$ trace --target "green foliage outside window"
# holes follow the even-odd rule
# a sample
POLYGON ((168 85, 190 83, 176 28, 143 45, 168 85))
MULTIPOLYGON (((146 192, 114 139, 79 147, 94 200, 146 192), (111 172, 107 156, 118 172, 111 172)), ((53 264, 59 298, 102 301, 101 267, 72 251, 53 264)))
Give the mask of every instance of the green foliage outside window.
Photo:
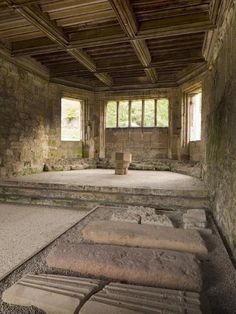
POLYGON ((119 119, 118 123, 119 127, 128 127, 129 123, 129 102, 127 101, 120 101, 119 104, 119 119))
POLYGON ((147 127, 154 127, 155 125, 155 100, 153 99, 148 99, 150 100, 145 100, 144 118, 144 126, 147 127))
POLYGON ((115 101, 109 101, 107 104, 106 121, 106 127, 111 128, 115 128, 116 126, 117 109, 117 102, 115 101))
POLYGON ((140 100, 135 100, 131 102, 131 127, 141 127, 142 119, 142 101, 140 100))
POLYGON ((145 99, 143 107, 143 100, 134 100, 130 101, 126 100, 122 101, 110 101, 107 103, 106 114, 106 128, 126 127, 130 126, 131 127, 169 127, 169 101, 165 98, 161 99, 145 99), (143 116, 143 126, 142 123, 142 114, 143 116), (118 113, 117 110, 117 102, 118 104, 118 113), (130 118, 129 115, 129 107, 130 109, 130 118), (118 118, 118 127, 117 124, 117 116, 118 118), (130 119, 130 125, 129 123, 129 117, 130 119), (144 107, 144 112, 142 111, 144 107))
POLYGON ((169 123, 169 103, 168 99, 162 98, 164 99, 158 99, 157 102, 157 127, 168 127, 169 123))

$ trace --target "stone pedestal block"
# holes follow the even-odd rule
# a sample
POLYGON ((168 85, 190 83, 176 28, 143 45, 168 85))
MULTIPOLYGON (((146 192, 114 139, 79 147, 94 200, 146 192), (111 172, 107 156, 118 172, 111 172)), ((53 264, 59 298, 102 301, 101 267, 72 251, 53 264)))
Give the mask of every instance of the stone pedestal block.
POLYGON ((115 155, 115 174, 118 175, 126 175, 128 172, 128 168, 132 158, 130 153, 120 152, 116 152, 115 155))

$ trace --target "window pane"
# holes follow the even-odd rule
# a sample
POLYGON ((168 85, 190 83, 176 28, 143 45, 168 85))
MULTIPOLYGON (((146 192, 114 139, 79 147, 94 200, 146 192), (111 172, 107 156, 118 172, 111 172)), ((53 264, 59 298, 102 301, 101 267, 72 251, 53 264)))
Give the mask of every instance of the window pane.
POLYGON ((117 102, 115 101, 110 101, 107 103, 106 118, 106 127, 109 128, 114 128, 116 127, 117 111, 117 102))
POLYGON ((66 98, 62 98, 61 105, 61 140, 64 141, 80 141, 81 137, 81 129, 80 116, 81 104, 79 100, 68 99, 66 98))
POLYGON ((154 127, 155 125, 155 101, 151 99, 149 100, 145 100, 145 101, 144 124, 145 127, 154 127))
POLYGON ((191 109, 191 113, 190 118, 191 116, 190 127, 190 141, 196 141, 201 140, 201 95, 202 97, 201 93, 199 93, 192 97, 191 109))
POLYGON ((169 125, 169 103, 168 99, 162 98, 164 99, 158 99, 157 102, 157 126, 160 127, 168 127, 169 125))
POLYGON ((142 100, 135 100, 131 102, 131 127, 141 127, 142 115, 142 100))
POLYGON ((119 117, 118 126, 121 127, 128 127, 129 123, 129 102, 127 101, 120 101, 119 104, 119 117))

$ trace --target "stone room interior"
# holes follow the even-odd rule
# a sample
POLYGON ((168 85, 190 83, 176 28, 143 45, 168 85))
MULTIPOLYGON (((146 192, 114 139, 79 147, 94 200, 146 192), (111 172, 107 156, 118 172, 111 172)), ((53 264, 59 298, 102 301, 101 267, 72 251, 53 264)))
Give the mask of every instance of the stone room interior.
POLYGON ((236 57, 236 0, 0 0, 0 314, 152 314, 156 313, 215 314, 236 314, 236 57))

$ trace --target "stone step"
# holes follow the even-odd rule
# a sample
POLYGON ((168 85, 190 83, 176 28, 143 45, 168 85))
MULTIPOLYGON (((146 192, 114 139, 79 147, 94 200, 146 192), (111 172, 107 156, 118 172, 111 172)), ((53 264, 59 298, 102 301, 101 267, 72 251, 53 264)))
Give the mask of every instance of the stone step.
POLYGON ((81 314, 130 314, 141 313, 145 314, 164 313, 179 313, 192 314, 209 313, 207 304, 203 301, 199 293, 195 293, 177 290, 171 290, 159 288, 153 288, 141 286, 113 283, 106 286, 100 291, 91 297, 85 304, 80 311, 81 314))
POLYGON ((207 254, 207 248, 198 231, 194 230, 187 230, 168 227, 162 227, 150 225, 144 225, 131 223, 110 221, 97 221, 89 223, 83 230, 82 233, 84 239, 96 243, 104 244, 121 245, 135 247, 154 248, 171 250, 203 255, 207 254))
POLYGON ((33 183, 9 181, 0 183, 0 201, 8 202, 12 202, 42 205, 63 206, 90 208, 96 205, 115 205, 120 204, 127 205, 148 206, 157 208, 176 209, 201 208, 205 209, 209 208, 209 202, 208 193, 203 190, 166 190, 162 189, 132 188, 109 187, 69 185, 59 184, 33 183))
POLYGON ((98 280, 84 278, 44 274, 39 275, 27 275, 5 291, 2 296, 3 301, 10 304, 25 306, 34 306, 44 311, 48 314, 71 314, 78 310, 91 295, 102 288, 102 282, 98 280))
POLYGON ((47 264, 50 267, 78 272, 83 275, 92 275, 99 278, 103 277, 114 280, 143 285, 163 287, 163 288, 187 290, 192 291, 200 291, 202 286, 201 272, 199 263, 195 256, 189 253, 183 253, 172 251, 142 248, 125 247, 108 245, 88 244, 61 244, 52 250, 47 257, 47 264))

